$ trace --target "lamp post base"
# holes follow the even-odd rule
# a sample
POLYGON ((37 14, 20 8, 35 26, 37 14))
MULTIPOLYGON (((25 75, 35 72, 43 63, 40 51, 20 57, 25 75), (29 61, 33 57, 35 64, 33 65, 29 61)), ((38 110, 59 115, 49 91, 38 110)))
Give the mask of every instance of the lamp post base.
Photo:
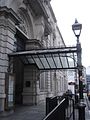
POLYGON ((79 104, 78 102, 78 108, 79 116, 78 120, 85 120, 85 108, 86 106, 84 102, 80 102, 79 104))

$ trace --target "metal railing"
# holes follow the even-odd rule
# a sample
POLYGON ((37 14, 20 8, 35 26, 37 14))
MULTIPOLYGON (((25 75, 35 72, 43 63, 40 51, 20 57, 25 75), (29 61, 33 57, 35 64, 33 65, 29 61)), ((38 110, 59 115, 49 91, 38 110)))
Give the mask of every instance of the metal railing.
POLYGON ((69 119, 75 120, 74 109, 74 100, 72 98, 68 97, 62 97, 64 96, 60 97, 56 97, 50 98, 46 98, 46 117, 42 120, 61 120, 59 119, 64 120, 71 120, 69 119))
POLYGON ((74 105, 75 107, 74 102, 74 100, 72 98, 68 97, 67 100, 68 98, 68 105, 65 112, 66 118, 66 120, 70 120, 72 117, 72 120, 75 120, 75 110, 74 105))
POLYGON ((48 113, 49 113, 58 105, 57 96, 55 97, 47 97, 46 100, 46 115, 48 115, 48 113))

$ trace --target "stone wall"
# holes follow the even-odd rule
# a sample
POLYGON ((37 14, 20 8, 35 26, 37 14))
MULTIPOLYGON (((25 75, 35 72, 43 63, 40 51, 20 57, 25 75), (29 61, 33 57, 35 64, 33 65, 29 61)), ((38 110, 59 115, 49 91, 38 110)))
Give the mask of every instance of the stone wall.
POLYGON ((0 104, 1 102, 0 106, 1 104, 0 110, 3 111, 4 111, 4 104, 6 96, 5 92, 5 88, 6 80, 5 82, 6 77, 5 79, 5 75, 8 71, 9 63, 8 53, 10 53, 14 51, 14 47, 15 37, 14 38, 15 31, 15 27, 13 23, 9 18, 9 15, 5 16, 5 15, 4 11, 0 11, 0 104))

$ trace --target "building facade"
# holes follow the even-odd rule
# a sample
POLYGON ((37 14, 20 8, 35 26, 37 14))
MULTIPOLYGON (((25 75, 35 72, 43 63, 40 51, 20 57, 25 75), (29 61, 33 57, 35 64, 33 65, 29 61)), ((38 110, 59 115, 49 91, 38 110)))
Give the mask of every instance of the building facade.
POLYGON ((0 111, 4 111, 6 110, 13 109, 17 104, 21 105, 25 104, 30 105, 37 104, 42 101, 46 99, 45 98, 49 96, 62 95, 67 89, 67 75, 65 71, 64 70, 52 71, 40 71, 35 64, 31 64, 27 65, 23 63, 24 59, 22 55, 23 60, 22 61, 20 56, 12 58, 14 59, 9 58, 8 54, 15 52, 23 51, 27 51, 46 48, 44 49, 59 47, 65 46, 63 39, 57 25, 57 22, 50 3, 50 0, 0 0, 0 111))
POLYGON ((88 73, 86 76, 87 88, 87 95, 90 96, 90 75, 88 73))

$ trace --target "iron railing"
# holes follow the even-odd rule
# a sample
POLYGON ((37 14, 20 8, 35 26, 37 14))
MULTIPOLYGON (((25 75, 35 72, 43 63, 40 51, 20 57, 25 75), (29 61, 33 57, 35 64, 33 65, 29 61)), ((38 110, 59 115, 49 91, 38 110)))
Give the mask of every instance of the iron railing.
POLYGON ((74 100, 72 98, 68 97, 67 100, 68 98, 68 105, 65 112, 66 120, 71 120, 69 119, 75 120, 75 110, 74 105, 75 107, 74 100))

